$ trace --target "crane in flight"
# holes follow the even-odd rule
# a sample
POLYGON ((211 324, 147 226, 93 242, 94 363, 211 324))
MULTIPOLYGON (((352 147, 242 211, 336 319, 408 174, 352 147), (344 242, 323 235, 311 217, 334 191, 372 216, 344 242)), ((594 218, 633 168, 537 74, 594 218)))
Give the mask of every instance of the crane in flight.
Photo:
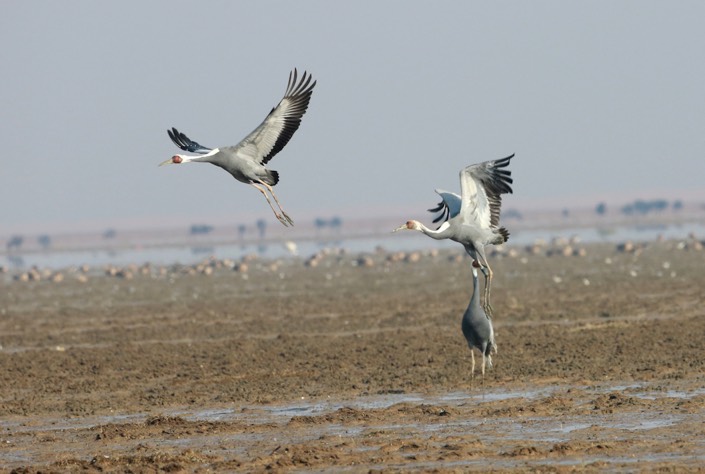
POLYGON ((433 222, 443 221, 435 231, 416 220, 410 220, 393 231, 406 229, 419 231, 436 240, 450 239, 463 245, 466 251, 472 258, 473 262, 479 262, 481 270, 485 276, 484 309, 491 318, 492 312, 490 297, 490 290, 493 273, 486 257, 485 246, 492 244, 497 245, 507 241, 509 234, 505 227, 499 227, 501 195, 513 192, 511 186, 513 182, 510 171, 506 169, 515 154, 501 159, 469 165, 460 171, 461 195, 437 189, 436 193, 440 195, 442 200, 437 207, 429 210, 431 212, 442 212, 433 222))
POLYGON ((293 221, 282 208, 272 188, 279 180, 279 173, 264 166, 284 148, 298 128, 307 109, 316 81, 311 82, 312 77, 304 71, 299 81, 296 68, 290 74, 287 88, 283 98, 270 112, 258 127, 236 145, 210 149, 192 140, 175 128, 166 131, 175 145, 180 149, 197 155, 177 154, 159 165, 204 162, 213 164, 229 172, 236 180, 252 186, 263 194, 278 220, 285 226, 293 225, 293 221), (267 194, 268 190, 278 207, 280 212, 275 209, 267 194))

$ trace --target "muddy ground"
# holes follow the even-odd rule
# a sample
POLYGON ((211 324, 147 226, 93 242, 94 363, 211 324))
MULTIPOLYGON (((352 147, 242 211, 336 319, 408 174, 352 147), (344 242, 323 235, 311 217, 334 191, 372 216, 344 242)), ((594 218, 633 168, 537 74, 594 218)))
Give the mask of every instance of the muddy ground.
POLYGON ((20 282, 7 277, 0 286, 0 470, 20 472, 93 472, 320 471, 353 472, 414 470, 447 472, 488 471, 700 470, 705 457, 705 252, 678 248, 675 242, 653 243, 638 253, 618 253, 614 245, 590 245, 584 257, 532 255, 520 248, 518 257, 493 257, 495 322, 499 352, 485 377, 470 374, 470 352, 460 331, 460 320, 471 295, 469 259, 456 260, 460 250, 421 256, 418 262, 387 261, 387 253, 372 254, 373 266, 356 265, 356 255, 327 255, 313 268, 296 259, 277 262, 251 261, 245 273, 217 267, 210 276, 175 267, 160 275, 156 268, 128 279, 89 273, 85 282, 69 272, 61 282, 20 282))

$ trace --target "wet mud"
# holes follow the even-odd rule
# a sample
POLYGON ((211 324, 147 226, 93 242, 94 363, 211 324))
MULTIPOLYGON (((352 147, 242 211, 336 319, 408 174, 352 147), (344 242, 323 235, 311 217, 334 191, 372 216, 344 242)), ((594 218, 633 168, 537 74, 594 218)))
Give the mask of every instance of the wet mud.
POLYGON ((470 262, 458 252, 423 253, 414 258, 393 258, 382 252, 361 258, 333 253, 321 257, 315 267, 305 267, 303 260, 249 261, 247 271, 215 266, 212 272, 192 274, 176 266, 165 272, 141 272, 128 279, 100 275, 60 281, 2 281, 0 288, 0 469, 4 472, 92 472, 321 471, 352 472, 415 470, 444 472, 646 470, 699 471, 705 460, 705 252, 688 250, 674 242, 653 243, 637 252, 620 252, 612 245, 588 245, 583 256, 531 254, 521 250, 514 257, 494 256, 493 306, 498 353, 485 377, 470 374, 470 353, 460 330, 460 321, 471 294, 470 262))

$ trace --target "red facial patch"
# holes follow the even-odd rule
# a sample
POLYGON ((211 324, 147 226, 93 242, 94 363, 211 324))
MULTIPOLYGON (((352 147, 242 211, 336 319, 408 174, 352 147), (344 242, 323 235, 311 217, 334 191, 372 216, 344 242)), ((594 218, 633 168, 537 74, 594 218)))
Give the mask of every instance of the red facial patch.
POLYGON ((183 161, 181 157, 177 155, 176 155, 172 157, 172 162, 175 164, 179 164, 183 161))

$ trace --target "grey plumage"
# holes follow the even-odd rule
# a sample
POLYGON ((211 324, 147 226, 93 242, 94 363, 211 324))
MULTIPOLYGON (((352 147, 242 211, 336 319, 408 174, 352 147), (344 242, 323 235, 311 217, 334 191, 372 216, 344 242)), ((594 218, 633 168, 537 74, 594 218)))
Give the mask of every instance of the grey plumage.
POLYGON ((472 271, 473 277, 473 293, 469 304, 463 316, 461 327, 466 340, 471 351, 472 363, 471 373, 474 378, 475 365, 474 348, 478 349, 482 356, 482 372, 483 378, 485 373, 485 366, 492 368, 492 360, 491 351, 496 352, 496 346, 494 336, 494 332, 491 319, 483 309, 480 303, 479 292, 479 280, 476 269, 473 265, 472 271))
POLYGON ((461 243, 474 262, 479 262, 485 277, 484 309, 491 317, 490 290, 493 273, 488 262, 484 249, 486 245, 498 245, 507 241, 509 233, 504 227, 499 227, 501 195, 512 192, 511 186, 513 182, 510 171, 506 169, 514 154, 502 159, 484 162, 468 166, 460 171, 461 195, 441 190, 435 190, 441 196, 442 202, 435 208, 428 211, 441 213, 433 222, 444 220, 436 230, 430 229, 418 221, 412 220, 394 230, 410 229, 420 231, 432 238, 439 240, 448 239, 461 243))
POLYGON ((207 162, 226 170, 237 180, 254 187, 263 194, 275 215, 285 225, 293 225, 293 221, 284 211, 272 189, 279 181, 279 173, 264 166, 285 147, 299 127, 303 116, 307 110, 316 81, 312 81, 312 76, 304 72, 299 82, 297 70, 295 68, 290 74, 286 92, 277 106, 273 108, 261 124, 241 141, 237 145, 221 147, 212 149, 192 140, 175 128, 167 131, 171 141, 182 150, 197 154, 196 156, 176 155, 160 164, 177 164, 189 162, 207 162), (270 193, 279 207, 280 214, 273 206, 266 191, 270 193))

